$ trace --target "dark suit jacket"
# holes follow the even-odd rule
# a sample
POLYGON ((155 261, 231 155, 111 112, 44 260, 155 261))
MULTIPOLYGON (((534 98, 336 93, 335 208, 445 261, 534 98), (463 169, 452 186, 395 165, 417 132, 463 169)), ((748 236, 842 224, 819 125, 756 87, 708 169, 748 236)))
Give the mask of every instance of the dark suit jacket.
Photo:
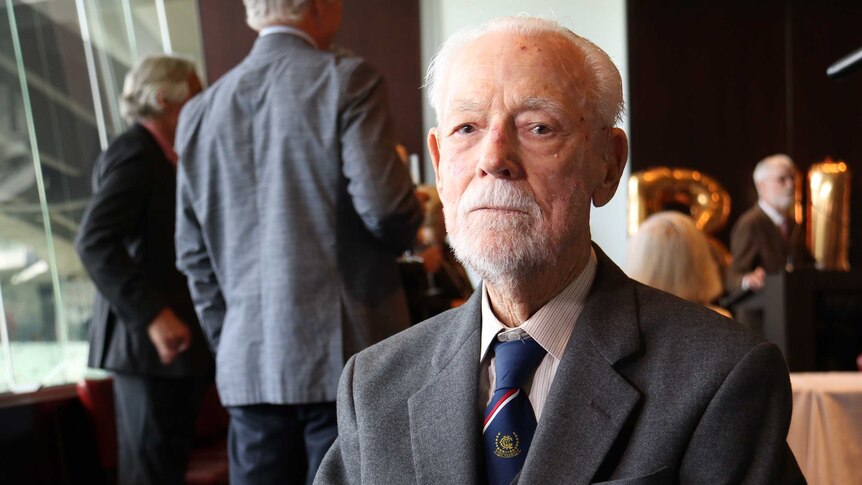
POLYGON ((733 259, 727 273, 727 291, 740 290, 743 276, 758 267, 763 267, 766 273, 774 273, 784 269, 789 260, 796 264, 811 262, 812 258, 805 246, 805 237, 803 227, 797 224, 791 218, 788 230, 789 240, 786 244, 780 230, 757 203, 739 218, 731 233, 731 251, 733 259))
POLYGON ((93 177, 93 196, 83 217, 76 242, 76 247, 82 262, 98 289, 89 332, 90 350, 88 366, 92 367, 170 377, 201 375, 211 371, 212 359, 196 317, 185 279, 175 267, 174 237, 176 172, 151 134, 141 125, 135 124, 117 138, 96 160, 93 177), (192 330, 192 346, 168 366, 162 365, 147 333, 148 325, 160 310, 169 306, 192 330))
MULTIPOLYGON (((706 484, 729 483, 800 483, 804 481, 786 441, 792 403, 788 373, 779 349, 710 310, 632 281, 599 250, 599 266, 584 312, 577 321, 555 377, 519 481, 527 484, 586 483, 616 480, 628 484, 679 483, 706 484)), ((466 305, 418 325, 356 355, 346 366, 339 388, 338 405, 339 436, 322 463, 315 483, 477 483, 482 462, 481 411, 477 402, 481 324, 481 290, 466 305)))

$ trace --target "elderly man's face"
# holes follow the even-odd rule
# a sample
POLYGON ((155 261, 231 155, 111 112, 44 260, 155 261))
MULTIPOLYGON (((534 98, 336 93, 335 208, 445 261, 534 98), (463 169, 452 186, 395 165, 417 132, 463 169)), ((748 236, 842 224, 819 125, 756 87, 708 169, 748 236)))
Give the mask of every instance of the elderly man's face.
POLYGON ((523 38, 501 33, 488 34, 468 44, 452 62, 449 75, 441 81, 445 83, 438 127, 430 131, 428 141, 437 176, 437 186, 444 205, 447 228, 457 255, 486 279, 496 276, 514 276, 561 263, 588 250, 590 201, 602 206, 613 196, 628 152, 624 132, 597 124, 587 92, 590 82, 582 68, 584 56, 557 35, 523 38))
POLYGON ((788 167, 783 165, 772 165, 768 171, 766 177, 757 184, 757 190, 760 198, 762 199, 769 205, 781 212, 785 212, 789 210, 794 203, 795 193, 795 171, 788 167))

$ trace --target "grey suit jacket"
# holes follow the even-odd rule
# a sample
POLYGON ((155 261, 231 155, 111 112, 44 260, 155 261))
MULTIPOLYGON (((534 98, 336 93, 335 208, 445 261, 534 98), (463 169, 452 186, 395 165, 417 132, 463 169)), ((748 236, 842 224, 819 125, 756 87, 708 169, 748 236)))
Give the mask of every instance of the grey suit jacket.
POLYGON ((280 33, 260 37, 245 60, 183 109, 177 135, 178 154, 177 260, 179 268, 186 274, 200 319, 216 352, 218 389, 225 405, 304 403, 334 401, 342 364, 353 353, 409 326, 409 319, 395 261, 399 252, 411 246, 422 217, 406 168, 398 161, 382 78, 364 61, 317 50, 298 37, 280 33))
MULTIPOLYGON (((791 413, 791 395, 787 371, 780 350, 712 311, 631 281, 599 250, 599 267, 584 311, 575 326, 557 372, 519 481, 526 484, 587 483, 610 481, 621 484, 686 483, 700 484, 797 483, 805 482, 785 441, 791 413)), ((322 463, 315 483, 479 483, 483 467, 480 406, 477 402, 481 307, 480 290, 466 305, 431 319, 360 353, 348 362, 341 380, 338 399, 339 436, 322 463)))

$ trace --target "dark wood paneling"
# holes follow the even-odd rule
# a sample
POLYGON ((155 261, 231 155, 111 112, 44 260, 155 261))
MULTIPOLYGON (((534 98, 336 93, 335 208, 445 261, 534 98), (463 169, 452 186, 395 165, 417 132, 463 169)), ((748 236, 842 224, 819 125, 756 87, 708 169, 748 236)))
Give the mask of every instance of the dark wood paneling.
MULTIPOLYGON (((424 136, 422 132, 419 0, 363 0, 343 2, 343 21, 336 43, 365 58, 380 71, 386 80, 390 109, 393 116, 397 136, 411 153, 424 154, 424 136)), ((213 82, 243 59, 251 47, 257 34, 245 24, 244 8, 240 0, 199 0, 203 47, 209 84, 213 82)))
POLYGON ((792 80, 793 126, 792 151, 800 166, 808 167, 828 156, 846 161, 852 170, 851 209, 851 237, 850 260, 853 267, 862 267, 862 71, 857 71, 843 79, 831 80, 825 74, 826 68, 838 59, 862 46, 862 2, 845 0, 841 1, 807 2, 800 0, 794 2, 788 14, 792 17, 790 42, 793 50, 792 80))
MULTIPOLYGON (((651 2, 628 0, 629 73, 632 170, 640 170, 659 165, 681 166, 699 169, 715 177, 728 189, 733 201, 731 220, 719 237, 726 242, 729 231, 738 216, 757 200, 751 173, 756 162, 768 154, 787 152, 803 171, 829 154, 846 160, 856 176, 854 183, 854 207, 860 207, 862 168, 862 71, 842 82, 828 81, 824 70, 832 61, 862 45, 862 4, 850 0, 826 2, 767 0, 756 2, 720 0, 651 2)), ((859 214, 854 214, 853 233, 860 246, 851 250, 851 263, 862 264, 859 251, 862 246, 859 214)))
MULTIPOLYGON (((628 3, 631 151, 632 171, 663 165, 695 168, 711 175, 725 185, 732 198, 732 220, 756 199, 750 175, 754 164, 765 155, 784 150, 786 143, 783 25, 783 14, 775 1, 742 10, 694 2, 644 2, 635 0, 628 3)), ((726 241, 728 228, 718 236, 726 241)))
POLYGON ((420 33, 419 0, 345 0, 343 4, 343 23, 335 43, 348 48, 367 60, 381 72, 386 80, 390 108, 395 124, 397 136, 410 152, 422 155, 426 152, 422 122, 420 33))
POLYGON ((207 74, 207 80, 210 85, 236 65, 247 55, 258 34, 245 23, 245 10, 241 1, 235 0, 198 0, 198 7, 201 25, 201 35, 207 74))

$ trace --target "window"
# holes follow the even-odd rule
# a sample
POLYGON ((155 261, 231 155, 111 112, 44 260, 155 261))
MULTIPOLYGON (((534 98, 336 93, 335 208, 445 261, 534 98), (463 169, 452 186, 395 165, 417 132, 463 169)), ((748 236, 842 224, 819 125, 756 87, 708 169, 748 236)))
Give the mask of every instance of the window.
POLYGON ((82 215, 91 195, 91 170, 97 154, 126 126, 119 114, 118 98, 126 72, 136 59, 149 53, 176 52, 202 59, 196 0, 0 0, 0 215, 0 392, 34 390, 46 385, 73 382, 86 373, 87 339, 94 289, 75 252, 73 242, 82 215))

